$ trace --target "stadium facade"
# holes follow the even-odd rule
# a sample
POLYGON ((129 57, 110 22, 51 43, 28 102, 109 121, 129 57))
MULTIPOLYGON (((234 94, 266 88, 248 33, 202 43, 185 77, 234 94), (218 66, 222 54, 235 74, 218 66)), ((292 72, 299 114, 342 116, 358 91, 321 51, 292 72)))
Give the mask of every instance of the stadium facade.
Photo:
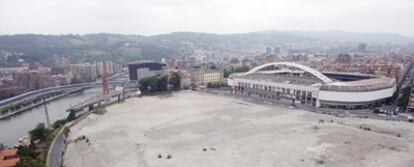
POLYGON ((236 73, 231 75, 228 79, 228 83, 232 88, 232 92, 237 95, 258 97, 270 100, 282 102, 293 105, 303 105, 315 107, 343 109, 360 109, 376 107, 386 102, 389 98, 393 96, 396 90, 396 83, 395 79, 388 78, 384 77, 361 74, 339 73, 328 73, 324 74, 307 66, 291 62, 274 62, 258 66, 245 73, 236 73))

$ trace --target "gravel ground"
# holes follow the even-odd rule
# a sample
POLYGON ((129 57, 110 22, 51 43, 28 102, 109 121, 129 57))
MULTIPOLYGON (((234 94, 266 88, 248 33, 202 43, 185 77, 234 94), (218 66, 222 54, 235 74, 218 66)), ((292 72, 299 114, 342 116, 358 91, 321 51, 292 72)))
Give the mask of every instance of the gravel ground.
POLYGON ((299 110, 280 108, 275 106, 254 104, 233 98, 191 91, 183 91, 167 96, 155 96, 129 99, 124 103, 108 107, 108 112, 103 115, 91 115, 72 128, 67 143, 67 149, 64 156, 64 166, 69 167, 144 167, 148 166, 155 167, 171 166, 176 167, 244 167, 261 166, 265 167, 286 166, 347 166, 352 167, 359 166, 410 167, 414 166, 414 141, 413 124, 401 122, 395 122, 367 119, 341 118, 299 110))

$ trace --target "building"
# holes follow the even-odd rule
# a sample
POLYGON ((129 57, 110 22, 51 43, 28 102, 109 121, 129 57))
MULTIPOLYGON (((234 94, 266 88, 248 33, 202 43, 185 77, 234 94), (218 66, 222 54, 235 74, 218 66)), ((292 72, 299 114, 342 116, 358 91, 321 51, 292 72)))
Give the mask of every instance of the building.
POLYGON ((16 86, 21 86, 25 88, 27 89, 25 90, 32 90, 45 88, 49 87, 56 86, 56 82, 51 74, 47 72, 40 72, 36 70, 30 70, 32 71, 19 72, 14 74, 13 79, 13 85, 16 86))
POLYGON ((170 69, 184 69, 185 65, 185 64, 184 60, 174 59, 172 59, 168 61, 167 64, 170 69))
POLYGON ((350 55, 348 54, 339 54, 337 58, 337 62, 340 63, 347 64, 351 63, 352 59, 350 55))
POLYGON ((51 68, 47 68, 41 67, 32 70, 28 68, 24 67, 25 68, 0 68, 0 78, 1 82, 0 91, 0 99, 1 99, 17 95, 23 92, 33 90, 62 85, 68 84, 69 83, 67 79, 72 79, 66 77, 69 77, 70 72, 65 75, 52 75, 51 68))
POLYGON ((395 79, 383 77, 372 77, 362 76, 359 78, 355 75, 352 77, 357 79, 350 81, 342 81, 338 78, 330 78, 318 71, 309 67, 299 64, 291 62, 275 62, 258 66, 245 73, 240 73, 232 74, 228 80, 228 85, 232 86, 234 94, 257 97, 280 102, 292 105, 302 105, 316 107, 343 109, 359 109, 375 107, 380 105, 393 96, 396 89, 396 84, 395 79))
POLYGON ((5 150, 0 150, 0 167, 15 167, 17 164, 19 160, 19 158, 17 154, 17 149, 3 149, 5 150))
POLYGON ((128 64, 129 78, 130 81, 138 81, 143 78, 153 76, 159 74, 163 74, 166 66, 165 64, 159 63, 152 61, 136 61, 128 64))
POLYGON ((123 72, 123 69, 122 65, 121 65, 114 63, 113 64, 113 68, 114 74, 123 72))
POLYGON ((191 85, 191 74, 187 72, 180 72, 180 88, 185 89, 185 88, 189 88, 191 85))
POLYGON ((191 81, 194 85, 198 85, 198 86, 202 85, 206 85, 209 83, 218 83, 223 82, 224 75, 223 71, 206 69, 204 68, 200 68, 202 69, 198 69, 192 70, 190 71, 191 75, 191 81))
POLYGON ((97 71, 98 75, 102 76, 103 72, 103 63, 105 63, 106 67, 106 75, 111 75, 115 74, 114 63, 111 61, 106 61, 104 62, 98 62, 96 63, 97 71))
POLYGON ((281 52, 281 51, 280 47, 275 47, 274 49, 274 53, 275 55, 279 55, 281 52))
POLYGON ((22 93, 26 90, 26 88, 22 86, 16 86, 8 85, 6 86, 0 86, 0 99, 4 99, 10 97, 21 94, 22 93))
POLYGON ((275 62, 276 60, 276 56, 274 55, 269 55, 265 56, 265 62, 268 63, 275 62))
POLYGON ((64 72, 62 73, 67 73, 70 69, 70 59, 66 56, 62 56, 64 57, 54 57, 55 64, 54 64, 56 68, 58 68, 62 71, 64 72))
POLYGON ((357 51, 360 52, 366 52, 367 48, 367 44, 363 43, 360 43, 358 46, 357 51))
POLYGON ((272 53, 272 48, 271 47, 267 47, 266 50, 266 55, 271 55, 272 53))
POLYGON ((73 76, 78 79, 83 80, 81 81, 91 82, 95 81, 98 75, 97 70, 97 66, 94 64, 84 63, 86 64, 72 64, 70 65, 72 73, 73 76))
POLYGON ((309 56, 305 54, 294 54, 289 56, 289 60, 294 61, 307 61, 309 58, 309 56))

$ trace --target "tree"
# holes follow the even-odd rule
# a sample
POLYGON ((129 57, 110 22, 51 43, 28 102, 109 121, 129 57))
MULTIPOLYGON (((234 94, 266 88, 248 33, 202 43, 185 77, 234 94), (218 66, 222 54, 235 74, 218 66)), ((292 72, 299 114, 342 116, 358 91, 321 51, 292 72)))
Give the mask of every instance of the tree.
POLYGON ((142 92, 146 93, 150 92, 163 91, 167 91, 168 89, 169 80, 167 75, 162 76, 158 75, 157 76, 142 78, 139 82, 139 87, 142 92))
POLYGON ((165 74, 165 76, 163 76, 159 78, 157 78, 156 86, 156 90, 154 91, 167 91, 168 89, 168 78, 165 74))
POLYGON ((30 145, 29 147, 19 146, 18 149, 17 153, 19 157, 29 157, 35 159, 37 154, 36 154, 34 145, 30 145))
POLYGON ((66 119, 63 119, 61 120, 54 121, 56 122, 53 124, 53 129, 56 129, 61 127, 66 123, 66 119))
POLYGON ((45 124, 43 123, 39 123, 36 127, 36 128, 30 131, 29 132, 30 136, 32 140, 36 140, 45 141, 45 140, 47 137, 49 133, 49 130, 45 128, 45 124))
POLYGON ((234 68, 233 68, 229 70, 224 70, 224 77, 227 78, 230 74, 235 73, 246 72, 250 70, 251 69, 247 66, 242 66, 234 68))
POLYGON ((403 94, 401 98, 400 98, 398 102, 398 106, 399 106, 405 109, 409 102, 411 90, 411 87, 407 86, 409 87, 407 87, 402 90, 403 94))
POLYGON ((74 111, 70 111, 69 115, 67 116, 66 121, 68 122, 72 121, 76 119, 76 112, 74 111))
POLYGON ((74 78, 71 79, 71 84, 76 84, 83 83, 83 81, 79 79, 74 77, 74 78))
POLYGON ((226 87, 229 86, 225 83, 217 82, 219 83, 215 82, 217 83, 207 83, 207 88, 219 88, 226 87))
POLYGON ((237 58, 232 58, 230 62, 230 63, 235 64, 241 63, 239 62, 241 61, 237 58))
POLYGON ((46 167, 41 161, 27 157, 21 157, 19 161, 16 166, 17 167, 46 167))
POLYGON ((172 73, 169 81, 172 86, 173 91, 174 90, 176 90, 180 89, 181 83, 181 77, 177 72, 173 72, 175 73, 172 73))
POLYGON ((149 92, 156 88, 157 79, 154 77, 144 77, 146 78, 142 78, 139 82, 139 89, 143 92, 149 92))

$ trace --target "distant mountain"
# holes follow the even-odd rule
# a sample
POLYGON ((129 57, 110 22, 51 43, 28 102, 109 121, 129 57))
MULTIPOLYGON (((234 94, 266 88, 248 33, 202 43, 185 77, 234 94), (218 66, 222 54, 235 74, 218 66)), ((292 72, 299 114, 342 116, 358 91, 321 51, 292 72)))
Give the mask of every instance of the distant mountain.
MULTIPOLYGON (((357 33, 338 31, 317 32, 313 31, 263 31, 259 32, 232 34, 226 34, 222 35, 205 33, 183 32, 178 32, 151 36, 131 35, 109 34, 65 35, 39 35, 33 34, 11 35, 4 35, 0 36, 0 51, 5 51, 11 53, 23 53, 26 60, 31 61, 48 61, 54 55, 66 55, 79 62, 86 61, 113 60, 117 62, 124 63, 131 60, 144 59, 149 59, 158 60, 165 57, 179 57, 190 54, 194 48, 217 49, 221 49, 230 46, 247 47, 255 45, 266 45, 273 46, 284 43, 304 42, 309 41, 355 42, 396 43, 402 43, 413 42, 414 38, 404 36, 396 34, 384 33, 357 33)), ((0 66, 8 65, 3 62, 0 66)))
POLYGON ((46 35, 24 34, 22 35, 6 35, 0 36, 0 50, 12 53, 23 53, 26 60, 31 61, 39 61, 49 59, 55 55, 65 56, 70 56, 72 60, 81 62, 84 61, 89 61, 112 60, 123 63, 129 60, 146 59, 151 59, 158 60, 164 57, 179 55, 178 51, 168 46, 165 46, 161 43, 149 40, 151 38, 137 35, 100 34, 76 35, 46 35))
POLYGON ((414 38, 397 34, 391 33, 360 33, 341 31, 285 31, 285 33, 296 36, 301 37, 310 38, 318 40, 330 41, 339 42, 357 42, 374 43, 387 44, 385 43, 396 44, 403 44, 411 42, 414 42, 414 38))

